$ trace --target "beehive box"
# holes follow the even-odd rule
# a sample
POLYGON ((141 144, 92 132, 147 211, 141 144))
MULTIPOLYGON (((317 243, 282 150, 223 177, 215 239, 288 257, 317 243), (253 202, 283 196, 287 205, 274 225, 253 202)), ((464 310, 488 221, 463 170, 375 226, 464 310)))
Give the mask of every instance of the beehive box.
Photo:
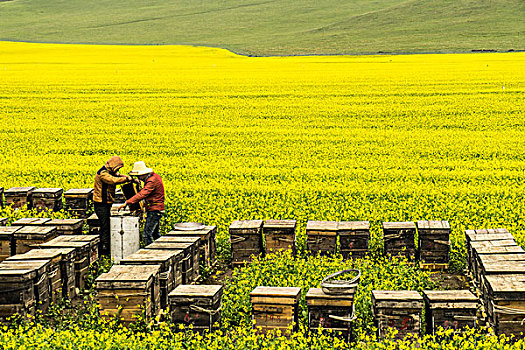
MULTIPOLYGON (((180 236, 176 235, 172 236, 168 235, 162 236, 153 243, 180 243, 191 244, 190 250, 192 258, 190 264, 193 274, 192 281, 197 281, 200 276, 200 249, 199 245, 201 240, 200 237, 192 236, 180 236)), ((183 283, 186 284, 191 284, 189 283, 183 283)))
POLYGON ((498 335, 505 334, 509 336, 513 335, 518 338, 522 338, 525 331, 525 326, 523 322, 525 318, 525 275, 491 275, 485 276, 487 284, 487 298, 486 309, 489 323, 498 335))
MULTIPOLYGON (((478 265, 480 273, 479 283, 482 296, 486 303, 488 300, 488 293, 487 276, 494 275, 525 275, 525 262, 521 261, 499 261, 495 262, 489 262, 482 265, 478 265)), ((486 308, 488 306, 485 304, 486 308)))
POLYGON ((8 264, 0 263, 0 319, 5 319, 16 314, 23 316, 35 315, 36 299, 34 285, 37 274, 37 269, 33 268, 24 268, 20 267, 14 268, 12 264, 8 264))
POLYGON ((20 226, 0 226, 0 262, 6 259, 10 256, 15 254, 16 249, 14 242, 14 233, 20 229, 20 226))
POLYGON ((192 325, 194 330, 201 332, 207 330, 211 330, 220 324, 221 308, 221 300, 223 292, 223 285, 180 285, 173 290, 169 295, 169 302, 171 318, 172 323, 188 325, 192 325))
POLYGON ((159 275, 160 299, 160 308, 166 308, 168 304, 168 295, 174 288, 182 283, 182 272, 180 268, 183 255, 182 251, 172 250, 141 249, 136 252, 119 261, 121 265, 132 265, 137 266, 152 265, 156 265, 160 266, 159 275))
POLYGON ((32 194, 36 187, 13 187, 4 191, 5 201, 6 206, 10 206, 14 209, 20 208, 25 205, 29 209, 31 209, 31 198, 32 194))
POLYGON ((89 232, 88 230, 89 235, 98 235, 100 230, 100 221, 95 213, 91 214, 86 220, 86 222, 89 228, 89 232))
POLYGON ((8 218, 6 217, 0 217, 0 226, 6 226, 8 222, 8 218))
POLYGON ((263 220, 236 220, 230 225, 229 230, 232 255, 232 265, 241 265, 252 261, 252 255, 257 256, 261 254, 264 255, 263 236, 262 234, 263 220))
POLYGON ((33 249, 23 254, 18 254, 11 257, 6 260, 7 261, 16 263, 21 261, 42 260, 49 260, 50 262, 47 270, 50 287, 50 292, 51 302, 56 303, 64 296, 62 271, 61 269, 62 253, 55 250, 33 249))
POLYGON ((525 263, 525 253, 513 253, 491 254, 479 254, 478 257, 477 269, 478 275, 475 276, 477 281, 479 282, 483 281, 483 275, 485 274, 484 270, 484 266, 492 264, 513 263, 515 262, 521 264, 525 263))
POLYGON ((447 329, 451 329, 456 332, 460 332, 464 331, 466 327, 472 328, 477 327, 477 312, 479 303, 477 298, 473 293, 468 290, 450 290, 442 291, 428 290, 423 292, 425 304, 426 334, 433 334, 440 327, 447 329))
POLYGON ((200 248, 200 261, 202 265, 208 268, 215 265, 216 261, 216 236, 217 230, 216 226, 206 226, 202 229, 198 230, 187 231, 181 230, 175 230, 169 231, 166 235, 170 236, 189 237, 200 237, 199 250, 200 248))
POLYGON ((512 235, 504 228, 497 228, 495 229, 485 229, 469 230, 465 230, 466 245, 467 253, 467 258, 468 268, 472 269, 473 256, 472 255, 472 242, 480 241, 479 242, 485 241, 500 240, 504 239, 505 240, 514 239, 512 235))
POLYGON ((472 260, 470 266, 471 272, 474 277, 479 276, 480 274, 479 268, 481 255, 495 255, 511 253, 520 253, 525 251, 522 248, 518 246, 514 240, 500 240, 496 241, 471 242, 472 260))
MULTIPOLYGON (((9 271, 13 276, 25 271, 29 270, 34 272, 32 284, 34 292, 34 300, 35 310, 45 314, 48 309, 50 301, 50 286, 48 270, 51 262, 48 260, 27 260, 23 261, 3 261, 0 265, 0 275, 9 271)), ((6 294, 7 299, 14 298, 20 297, 20 292, 13 284, 10 289, 7 285, 8 290, 1 294, 6 294)), ((26 293, 25 286, 19 286, 23 289, 23 293, 26 293)))
POLYGON ((40 188, 33 191, 31 199, 32 203, 32 207, 40 211, 44 210, 49 211, 58 211, 63 208, 62 201, 63 188, 40 188))
POLYGON ((197 260, 198 262, 198 243, 192 243, 170 242, 168 241, 158 242, 158 240, 145 247, 145 249, 156 249, 174 251, 178 251, 182 252, 182 258, 180 263, 182 275, 182 284, 191 284, 194 280, 193 265, 194 257, 195 253, 197 256, 197 260))
POLYGON ((313 221, 309 220, 306 227, 307 243, 307 250, 314 254, 319 254, 323 255, 336 253, 338 223, 333 221, 313 221))
POLYGON ((63 297, 70 300, 74 299, 76 295, 76 287, 75 264, 75 258, 77 253, 75 248, 56 248, 52 249, 34 249, 29 252, 24 254, 39 251, 37 250, 44 251, 59 252, 61 255, 61 260, 60 264, 61 272, 62 283, 63 297))
POLYGON ((95 288, 98 294, 97 298, 100 305, 100 312, 103 317, 113 317, 118 316, 124 324, 128 324, 137 320, 137 316, 144 316, 148 321, 160 311, 160 294, 159 279, 160 265, 114 265, 110 271, 99 276, 95 281, 95 288))
POLYGON ((75 285, 80 291, 84 290, 86 283, 86 278, 89 272, 89 269, 91 257, 91 251, 90 242, 63 241, 61 237, 71 237, 69 236, 60 236, 48 242, 39 245, 39 247, 43 249, 66 248, 71 248, 75 249, 74 265, 75 273, 75 285))
POLYGON ((449 261, 450 237, 451 229, 448 221, 417 221, 417 228, 419 245, 417 254, 423 268, 436 269, 448 269, 449 261))
POLYGON ((340 251, 344 258, 363 258, 368 253, 368 249, 370 234, 370 226, 368 221, 348 221, 344 222, 338 222, 337 231, 340 243, 340 251))
POLYGON ((332 330, 339 336, 350 341, 354 312, 353 301, 354 303, 354 294, 342 294, 334 295, 324 293, 321 288, 310 288, 306 295, 306 301, 308 308, 308 323, 309 331, 316 333, 319 328, 332 330))
POLYGON ((262 333, 278 329, 285 333, 290 327, 293 331, 297 329, 298 321, 298 312, 299 300, 301 293, 301 288, 297 287, 270 287, 258 286, 250 294, 253 311, 252 312, 252 319, 254 322, 254 327, 262 333))
POLYGON ((44 226, 46 222, 50 221, 52 219, 46 218, 22 218, 17 220, 12 223, 12 226, 44 226))
POLYGON ((34 247, 40 244, 47 242, 51 240, 57 236, 57 232, 56 227, 50 226, 23 226, 14 233, 14 241, 16 249, 16 254, 21 254, 26 252, 30 250, 34 247))
POLYGON ((416 227, 413 222, 383 222, 383 230, 384 248, 385 254, 392 256, 404 256, 410 260, 414 260, 416 256, 415 239, 416 227))
POLYGON ((80 189, 70 189, 64 193, 65 205, 68 212, 73 215, 80 218, 86 218, 91 209, 92 205, 93 193, 93 188, 84 188, 80 189))
POLYGON ((66 242, 88 242, 90 251, 89 256, 89 263, 90 265, 98 261, 99 255, 99 250, 98 252, 100 241, 100 237, 97 235, 84 235, 70 235, 57 237, 59 241, 66 242))
POLYGON ((293 255, 295 254, 296 226, 296 220, 266 220, 263 225, 263 234, 265 238, 266 246, 266 252, 269 253, 276 252, 282 250, 291 250, 293 255))
POLYGON ((390 328, 395 328, 398 332, 395 336, 396 339, 402 339, 410 333, 419 336, 421 332, 421 319, 423 304, 423 297, 416 291, 388 291, 372 290, 372 311, 375 325, 378 330, 378 337, 383 338, 390 332, 390 328))
POLYGON ((83 219, 54 219, 45 223, 45 225, 50 226, 55 226, 59 235, 82 235, 83 231, 83 227, 84 221, 83 219))

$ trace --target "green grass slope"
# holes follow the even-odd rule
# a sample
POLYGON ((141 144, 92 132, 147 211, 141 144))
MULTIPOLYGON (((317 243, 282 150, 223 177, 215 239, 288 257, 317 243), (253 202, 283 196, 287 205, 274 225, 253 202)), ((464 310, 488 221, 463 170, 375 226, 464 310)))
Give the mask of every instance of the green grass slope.
POLYGON ((0 0, 0 40, 77 43, 189 44, 224 47, 243 54, 260 55, 326 54, 391 52, 398 53, 427 52, 463 52, 482 49, 503 51, 525 49, 525 1, 518 0, 322 0, 126 0, 0 0))

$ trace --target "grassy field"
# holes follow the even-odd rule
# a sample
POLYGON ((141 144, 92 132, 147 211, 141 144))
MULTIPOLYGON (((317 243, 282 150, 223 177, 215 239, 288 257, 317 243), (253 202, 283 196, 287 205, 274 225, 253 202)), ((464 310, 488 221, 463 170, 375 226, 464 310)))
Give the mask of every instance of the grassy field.
POLYGON ((0 2, 0 40, 75 43, 185 44, 216 46, 251 55, 292 55, 390 52, 398 53, 437 52, 468 52, 472 50, 525 50, 525 3, 520 0, 493 0, 489 1, 457 0, 422 1, 418 0, 356 0, 343 2, 334 0, 277 1, 253 0, 166 1, 112 0, 89 1, 73 0, 15 0, 0 2))

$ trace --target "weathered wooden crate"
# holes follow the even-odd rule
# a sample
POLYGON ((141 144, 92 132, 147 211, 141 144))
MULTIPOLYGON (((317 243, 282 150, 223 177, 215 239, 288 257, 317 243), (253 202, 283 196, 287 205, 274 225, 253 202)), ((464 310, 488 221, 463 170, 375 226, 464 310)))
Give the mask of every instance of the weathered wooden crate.
POLYGON ((100 230, 100 221, 95 213, 91 214, 86 220, 86 222, 89 228, 89 235, 98 235, 100 230))
POLYGON ((14 262, 38 260, 49 260, 50 262, 47 270, 50 287, 50 295, 52 303, 58 303, 64 295, 61 265, 62 257, 62 253, 55 250, 33 249, 23 254, 17 254, 7 259, 8 262, 14 262))
POLYGON ((444 291, 430 290, 425 290, 423 294, 425 305, 426 333, 433 334, 441 327, 445 329, 452 329, 456 332, 463 332, 467 327, 472 328, 477 327, 477 312, 479 305, 478 299, 473 293, 468 290, 448 290, 444 291))
POLYGON ((40 188, 34 190, 31 197, 32 207, 40 211, 44 210, 49 211, 60 211, 63 207, 62 200, 63 188, 40 188))
POLYGON ((75 265, 75 258, 77 253, 75 248, 65 248, 43 249, 37 248, 39 249, 34 249, 29 252, 24 254, 39 251, 48 251, 55 252, 59 252, 61 255, 61 259, 60 264, 62 283, 63 297, 70 300, 74 299, 76 295, 76 288, 75 265))
POLYGON ((368 221, 348 221, 344 222, 338 222, 337 231, 340 243, 340 251, 344 258, 363 258, 368 252, 368 248, 370 236, 370 226, 368 221))
POLYGON ((518 246, 514 240, 500 240, 496 241, 471 242, 471 251, 472 260, 470 265, 471 267, 471 272, 473 276, 479 276, 480 274, 479 268, 481 255, 491 255, 511 253, 520 253, 525 251, 519 246, 518 246))
POLYGON ((347 340, 351 339, 352 325, 354 314, 354 309, 353 305, 354 299, 354 294, 338 294, 336 295, 324 293, 321 288, 310 288, 306 295, 306 301, 308 308, 308 326, 310 332, 314 331, 317 332, 319 328, 326 329, 330 329, 339 336, 347 340))
MULTIPOLYGON (((489 262, 482 264, 478 265, 480 273, 480 277, 479 281, 480 289, 482 296, 485 301, 488 301, 488 288, 487 281, 486 277, 492 275, 525 275, 525 262, 521 261, 499 261, 495 262, 489 262)), ((489 305, 485 305, 486 309, 489 305)))
POLYGON ((20 267, 14 268, 12 264, 8 264, 0 263, 0 319, 5 319, 16 314, 23 316, 31 316, 35 314, 36 299, 34 285, 37 274, 37 269, 33 268, 26 268, 24 269, 20 267))
POLYGON ((518 338, 523 338, 525 331, 525 325, 522 320, 525 319, 525 275, 493 275, 485 276, 487 285, 487 298, 486 307, 487 317, 490 325, 498 335, 505 334, 509 336, 513 335, 518 338))
POLYGON ((217 230, 216 226, 206 226, 199 230, 193 230, 189 231, 181 230, 175 230, 169 231, 166 235, 170 236, 189 237, 200 237, 199 250, 200 248, 200 261, 203 266, 209 268, 215 265, 216 261, 216 236, 217 230))
POLYGON ((0 262, 6 259, 10 256, 16 254, 16 249, 14 242, 14 233, 20 229, 20 226, 0 226, 0 262))
POLYGON ((16 250, 16 254, 21 254, 26 252, 30 250, 34 247, 40 244, 47 242, 51 240, 57 236, 57 232, 56 227, 50 226, 23 226, 13 234, 16 250))
POLYGON ((63 242, 89 242, 89 247, 90 251, 89 256, 89 263, 90 265, 98 261, 99 257, 99 251, 100 237, 97 235, 84 235, 74 235, 60 236, 58 239, 63 242))
POLYGON ((181 284, 191 284, 194 280, 193 265, 193 261, 194 255, 192 254, 197 254, 197 262, 198 260, 198 246, 192 243, 170 242, 168 241, 158 242, 158 240, 145 247, 145 249, 176 251, 182 252, 182 258, 180 262, 182 278, 181 279, 181 284))
POLYGON ((262 333, 274 330, 279 330, 284 333, 290 328, 295 331, 298 325, 298 314, 299 300, 301 293, 301 288, 297 287, 270 287, 258 286, 250 294, 253 311, 252 312, 252 319, 254 323, 254 327, 262 333))
POLYGON ((12 188, 5 190, 4 193, 6 206, 10 206, 14 209, 20 208, 25 205, 29 209, 31 209, 31 198, 32 194, 36 187, 12 187, 12 188))
POLYGON ((266 220, 263 225, 263 234, 265 238, 266 246, 266 252, 269 253, 277 252, 281 250, 291 250, 293 255, 295 254, 296 236, 296 220, 266 220))
POLYGON ((469 230, 465 230, 465 234, 467 254, 467 261, 469 270, 471 270, 473 260, 471 243, 476 241, 480 241, 501 240, 502 238, 506 240, 511 239, 515 239, 509 235, 511 234, 504 228, 497 228, 495 229, 485 229, 469 230))
POLYGON ((263 237, 262 232, 263 224, 263 220, 237 220, 230 225, 229 230, 232 254, 232 265, 239 265, 251 262, 252 256, 264 255, 263 237))
POLYGON ((306 227, 307 243, 307 250, 314 254, 319 254, 323 255, 336 253, 337 245, 337 239, 338 223, 333 221, 313 221, 309 220, 306 227))
POLYGON ((12 223, 12 226, 44 226, 46 222, 50 221, 52 219, 46 218, 22 218, 17 220, 12 223))
MULTIPOLYGON (((47 312, 50 302, 50 285, 48 269, 51 263, 50 260, 27 260, 23 261, 3 261, 0 265, 0 275, 10 270, 12 274, 17 274, 21 272, 29 270, 34 272, 33 276, 34 276, 33 282, 34 294, 35 310, 45 314, 47 312)), ((11 292, 8 285, 6 289, 6 293, 0 293, 1 294, 5 294, 8 300, 14 296, 14 298, 18 298, 17 294, 20 292, 18 288, 23 287, 23 293, 25 293, 25 286, 16 286, 11 286, 12 290, 11 292)))
POLYGON ((478 282, 483 282, 483 277, 486 273, 484 269, 485 269, 485 265, 498 264, 512 263, 525 264, 525 253, 521 252, 522 253, 513 253, 491 254, 478 254, 477 271, 478 275, 474 276, 478 282))
POLYGON ((419 245, 417 255, 422 264, 445 264, 448 266, 449 261, 450 237, 451 229, 448 221, 417 221, 417 228, 419 245))
POLYGON ((70 236, 60 236, 48 242, 39 245, 39 247, 43 249, 58 248, 71 248, 75 249, 74 267, 75 269, 75 286, 81 291, 85 289, 87 274, 88 276, 91 257, 91 246, 90 242, 64 241, 62 237, 72 237, 70 236))
POLYGON ((82 235, 83 231, 83 227, 84 221, 83 219, 54 219, 45 223, 45 225, 50 226, 55 226, 59 235, 82 235))
POLYGON ((188 325, 192 325, 194 330, 201 332, 208 330, 210 331, 215 328, 220 324, 221 308, 221 300, 223 292, 223 285, 180 285, 173 290, 169 295, 169 302, 171 318, 172 323, 188 325))
POLYGON ((80 218, 87 218, 92 206, 93 192, 93 188, 83 188, 81 189, 70 189, 64 193, 65 206, 68 212, 73 215, 80 218))
POLYGON ((0 217, 0 226, 6 226, 8 222, 8 218, 6 217, 0 217))
POLYGON ((375 325, 378 330, 378 337, 383 338, 388 334, 391 328, 395 328, 398 332, 394 337, 398 339, 403 339, 406 335, 411 334, 419 336, 421 332, 421 319, 423 304, 423 297, 416 291, 388 291, 372 290, 372 311, 375 325))
POLYGON ((114 265, 110 271, 99 276, 95 281, 95 287, 100 308, 100 312, 103 317, 119 317, 126 324, 136 321, 138 317, 142 316, 149 320, 160 312, 160 290, 159 281, 160 265, 114 265))
POLYGON ((199 245, 201 241, 200 237, 193 236, 165 235, 167 236, 162 236, 153 243, 182 243, 191 245, 190 250, 191 258, 189 262, 189 268, 188 263, 185 259, 182 266, 188 271, 187 275, 187 282, 182 284, 190 284, 188 281, 194 282, 198 280, 200 276, 200 250, 199 245), (189 270, 190 266, 192 271, 192 275, 190 275, 189 270))
POLYGON ((183 255, 182 251, 178 250, 139 249, 138 251, 128 256, 120 261, 120 265, 136 265, 140 266, 149 265, 156 265, 160 266, 159 274, 160 296, 160 308, 166 308, 168 304, 168 294, 177 286, 182 284, 182 278, 181 263, 183 255))
POLYGON ((416 256, 415 238, 416 230, 416 225, 412 222, 383 222, 383 230, 384 248, 385 254, 393 256, 404 256, 409 260, 414 260, 416 256))

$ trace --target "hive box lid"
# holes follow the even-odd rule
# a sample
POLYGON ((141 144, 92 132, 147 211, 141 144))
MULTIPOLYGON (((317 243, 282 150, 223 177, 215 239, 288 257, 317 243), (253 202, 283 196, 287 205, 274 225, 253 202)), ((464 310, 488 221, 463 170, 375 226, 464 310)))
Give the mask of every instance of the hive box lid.
POLYGON ((18 264, 14 264, 11 262, 4 261, 0 263, 0 279, 3 280, 7 279, 10 282, 31 280, 35 278, 37 274, 37 269, 33 267, 28 267, 24 265, 18 264))
POLYGON ((236 220, 230 225, 230 229, 257 229, 262 228, 263 224, 263 220, 236 220))
POLYGON ((27 195, 31 194, 35 189, 35 187, 13 187, 4 191, 4 195, 7 196, 27 195))
POLYGON ((517 246, 517 243, 513 240, 497 240, 495 241, 475 241, 471 242, 471 247, 474 251, 479 252, 485 250, 485 251, 489 251, 494 248, 497 247, 510 247, 517 246))
POLYGON ((193 243, 185 242, 161 242, 155 241, 144 248, 144 249, 153 250, 160 249, 164 250, 183 251, 193 246, 193 243))
POLYGON ((78 226, 83 224, 84 220, 82 219, 52 219, 54 220, 47 221, 45 224, 46 225, 61 226, 78 226))
POLYGON ((153 249, 140 249, 134 253, 127 256, 127 257, 120 260, 120 264, 124 265, 124 264, 132 262, 141 262, 146 261, 149 263, 161 263, 175 259, 179 254, 180 256, 181 251, 176 251, 153 249))
POLYGON ((495 298, 498 299, 503 296, 503 299, 525 301, 525 274, 515 274, 513 275, 489 275, 485 276, 489 290, 493 292, 495 298))
POLYGON ((21 218, 12 223, 13 226, 36 226, 43 225, 52 219, 46 218, 21 218))
POLYGON ((484 234, 495 234, 508 233, 507 229, 505 228, 495 228, 493 229, 477 229, 465 230, 465 233, 468 237, 469 235, 484 234))
POLYGON ((337 231, 338 227, 338 223, 335 221, 319 221, 309 220, 307 223, 306 230, 309 231, 337 231))
POLYGON ((351 307, 353 303, 354 298, 354 294, 327 294, 323 292, 321 288, 310 288, 306 295, 306 300, 308 305, 317 306, 330 306, 351 307))
POLYGON ((390 301, 422 301, 423 297, 416 291, 411 290, 395 291, 373 290, 372 295, 375 300, 390 301))
MULTIPOLYGON (((474 248, 474 249, 478 255, 491 255, 497 254, 520 253, 525 253, 525 251, 521 246, 515 245, 510 245, 506 246, 483 246, 474 248)), ((503 241, 498 241, 501 242, 503 241)))
POLYGON ((57 231, 56 227, 52 226, 22 226, 19 230, 15 232, 15 237, 18 237, 24 235, 50 235, 54 233, 57 231))
POLYGON ((67 190, 64 194, 64 196, 69 197, 74 197, 76 196, 81 197, 88 196, 94 192, 94 189, 92 188, 79 188, 77 189, 71 189, 67 190))
POLYGON ((337 226, 338 230, 369 230, 370 226, 369 221, 341 221, 340 223, 339 221, 337 226))
POLYGON ((97 217, 96 213, 91 214, 86 220, 89 225, 93 225, 100 224, 98 216, 97 217))
POLYGON ((469 238, 471 242, 489 241, 506 240, 514 240, 514 239, 513 235, 507 232, 508 233, 492 234, 481 234, 471 235, 469 238))
POLYGON ((98 288, 124 289, 128 289, 135 284, 139 287, 148 287, 153 279, 160 271, 160 265, 114 265, 108 272, 100 275, 95 281, 98 288), (132 283, 130 284, 126 283, 124 282, 132 283))
POLYGON ((450 225, 448 221, 433 221, 429 220, 431 221, 417 221, 417 228, 420 229, 438 229, 448 230, 450 229, 450 225))
POLYGON ((217 295, 222 293, 223 289, 223 285, 178 285, 174 290, 169 293, 169 297, 181 297, 204 298, 212 298, 217 295))
POLYGON ((0 226, 0 235, 5 235, 10 236, 22 228, 22 226, 0 226))
POLYGON ((263 225, 263 228, 295 228, 296 226, 297 221, 295 220, 266 220, 263 225))
POLYGON ((36 274, 40 275, 47 272, 47 269, 51 263, 51 260, 47 259, 40 259, 38 260, 32 260, 10 261, 4 260, 0 265, 0 270, 30 270, 35 271, 36 274))
POLYGON ((510 262, 515 261, 525 261, 525 252, 511 253, 504 252, 500 254, 483 254, 479 255, 479 258, 482 264, 487 262, 504 261, 510 262))
POLYGON ((49 197, 47 196, 54 197, 59 197, 63 194, 63 189, 61 188, 39 188, 34 190, 32 194, 34 198, 35 197, 49 197))
POLYGON ((53 240, 40 244, 39 246, 43 248, 72 248, 85 249, 89 249, 90 247, 90 242, 67 241, 62 241, 53 239, 53 240))
POLYGON ((431 301, 438 302, 448 302, 446 301, 455 302, 460 302, 464 301, 473 302, 477 302, 478 300, 476 296, 472 292, 468 290, 426 290, 422 292, 426 298, 431 301))
POLYGON ((34 249, 22 254, 17 254, 6 259, 6 261, 32 260, 41 260, 61 258, 62 256, 62 252, 58 250, 54 249, 34 249))
POLYGON ((416 227, 414 223, 415 222, 383 222, 383 229, 415 229, 416 227))
POLYGON ((252 303, 272 304, 276 304, 293 305, 297 303, 300 297, 301 293, 301 287, 275 287, 257 286, 250 294, 252 303))
POLYGON ((216 226, 206 226, 202 229, 198 230, 173 230, 169 231, 166 235, 173 236, 197 236, 201 238, 201 240, 203 240, 207 238, 212 232, 212 231, 216 230, 216 226))
POLYGON ((61 242, 86 242, 97 243, 100 241, 100 237, 97 235, 62 235, 57 237, 52 241, 61 242))
POLYGON ((508 274, 525 274, 525 262, 521 261, 512 261, 508 262, 504 261, 500 261, 496 262, 487 262, 483 263, 483 269, 486 275, 495 274, 501 275, 508 274))
POLYGON ((186 236, 178 235, 177 233, 169 234, 173 231, 169 231, 165 236, 162 236, 155 241, 156 242, 174 242, 189 243, 193 243, 198 242, 202 239, 201 238, 200 236, 186 236))

